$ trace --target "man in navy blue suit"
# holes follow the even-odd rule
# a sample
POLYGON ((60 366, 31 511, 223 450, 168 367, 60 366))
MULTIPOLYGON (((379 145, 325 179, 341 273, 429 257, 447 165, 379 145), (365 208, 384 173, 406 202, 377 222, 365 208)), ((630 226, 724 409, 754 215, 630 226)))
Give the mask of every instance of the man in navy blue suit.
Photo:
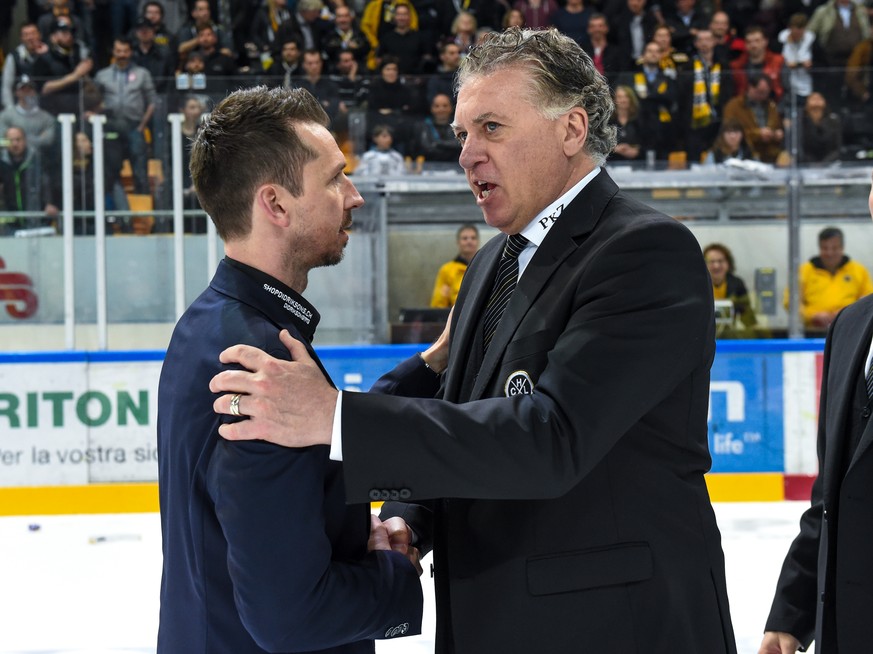
POLYGON ((310 345, 320 315, 302 296, 310 269, 340 262, 347 242, 352 210, 364 202, 343 171, 346 161, 326 127, 329 121, 320 104, 307 91, 257 88, 230 94, 212 113, 199 132, 191 156, 192 177, 201 203, 215 223, 227 252, 209 286, 180 319, 169 346, 160 381, 158 428, 159 482, 164 562, 157 652, 164 654, 290 652, 373 653, 375 639, 420 633, 423 600, 417 551, 396 537, 407 532, 401 519, 382 522, 370 515, 368 503, 346 505, 342 466, 329 460, 327 446, 290 450, 263 441, 235 443, 219 438, 221 420, 238 420, 239 412, 221 419, 211 409, 216 396, 208 391, 209 379, 224 368, 218 354, 232 343, 246 343, 277 356, 288 356, 277 335, 287 328, 318 360, 310 345))

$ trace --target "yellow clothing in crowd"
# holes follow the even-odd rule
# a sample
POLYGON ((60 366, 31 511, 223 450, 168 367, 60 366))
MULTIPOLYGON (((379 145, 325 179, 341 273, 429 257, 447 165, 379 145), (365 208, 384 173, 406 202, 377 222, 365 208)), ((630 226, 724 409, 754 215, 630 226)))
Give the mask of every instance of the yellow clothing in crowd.
POLYGON ((431 307, 436 308, 450 308, 455 304, 463 277, 468 266, 467 262, 459 257, 445 264, 439 269, 435 283, 431 303, 431 307))
MULTIPOLYGON (((805 324, 809 324, 815 314, 822 312, 836 312, 873 292, 873 283, 867 270, 862 264, 845 257, 837 270, 832 274, 822 266, 820 257, 815 257, 801 265, 799 272, 800 311, 805 324)), ((786 309, 788 305, 788 294, 786 290, 785 299, 786 309)))

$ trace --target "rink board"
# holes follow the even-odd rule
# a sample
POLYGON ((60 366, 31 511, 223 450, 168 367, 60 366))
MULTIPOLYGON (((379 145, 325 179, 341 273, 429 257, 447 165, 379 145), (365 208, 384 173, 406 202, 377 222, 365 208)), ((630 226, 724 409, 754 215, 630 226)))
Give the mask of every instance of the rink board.
MULTIPOLYGON (((157 457, 155 443, 157 388, 164 352, 158 351, 0 354, 0 515, 157 511, 157 457)), ((713 465, 707 480, 714 501, 806 499, 816 471, 815 435, 823 340, 807 341, 720 341, 711 376, 709 436, 713 465)), ((365 391, 385 371, 421 348, 409 345, 317 348, 320 356, 336 385, 344 390, 365 391)))

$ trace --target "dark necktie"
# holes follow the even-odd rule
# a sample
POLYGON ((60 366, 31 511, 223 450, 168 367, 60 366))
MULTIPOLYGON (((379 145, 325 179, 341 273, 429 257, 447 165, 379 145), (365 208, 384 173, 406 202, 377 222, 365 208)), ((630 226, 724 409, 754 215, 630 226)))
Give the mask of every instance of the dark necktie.
POLYGON ((496 331, 497 326, 504 312, 518 281, 519 271, 518 257, 529 241, 519 233, 508 237, 504 249, 490 297, 487 304, 483 324, 483 350, 486 351, 496 331))

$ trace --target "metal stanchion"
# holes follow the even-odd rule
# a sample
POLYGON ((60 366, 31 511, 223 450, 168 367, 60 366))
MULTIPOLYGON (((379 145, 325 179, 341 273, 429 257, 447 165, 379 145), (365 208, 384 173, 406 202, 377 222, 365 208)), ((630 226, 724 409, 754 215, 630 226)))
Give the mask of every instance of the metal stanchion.
POLYGON ((61 125, 61 142, 62 194, 64 270, 64 305, 65 345, 67 349, 71 350, 75 348, 75 294, 73 234, 74 229, 73 220, 73 173, 72 169, 73 153, 73 133, 72 128, 76 116, 72 114, 59 114, 58 119, 61 125))
POLYGON ((184 249, 183 182, 183 151, 181 125, 184 118, 181 113, 168 114, 168 121, 171 127, 171 148, 173 192, 172 197, 174 241, 175 312, 175 319, 178 320, 182 315, 186 307, 185 294, 184 249))
POLYGON ((93 178, 95 209, 94 214, 95 230, 96 303, 97 337, 99 350, 106 350, 108 342, 107 308, 106 257, 105 209, 104 140, 103 126, 106 122, 106 115, 93 115, 89 118, 93 131, 93 178))

